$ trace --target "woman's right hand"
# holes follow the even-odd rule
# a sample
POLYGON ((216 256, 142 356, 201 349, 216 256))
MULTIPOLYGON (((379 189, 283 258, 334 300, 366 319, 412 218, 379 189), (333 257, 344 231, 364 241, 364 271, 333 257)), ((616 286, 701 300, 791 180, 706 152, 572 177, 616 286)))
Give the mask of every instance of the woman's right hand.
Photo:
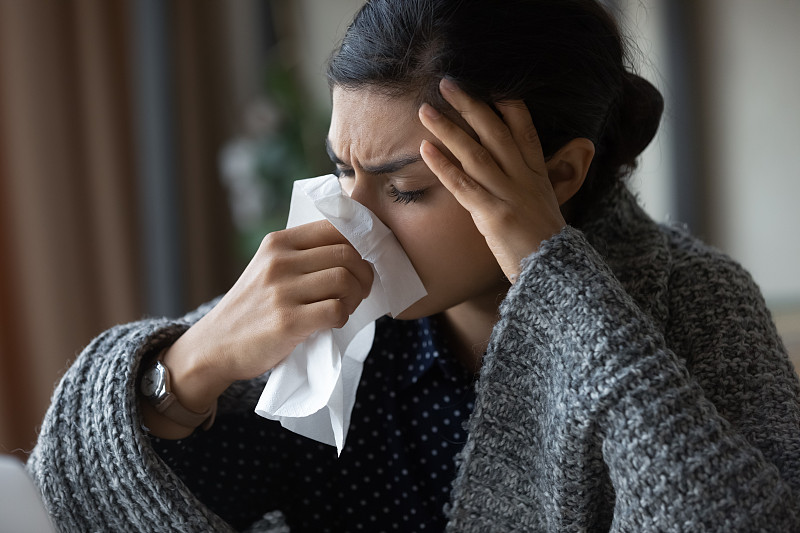
POLYGON ((362 300, 368 296, 373 280, 372 268, 329 221, 319 221, 268 234, 255 255, 238 280, 212 310, 189 329, 164 353, 164 364, 170 370, 172 390, 184 407, 197 412, 204 412, 232 382, 256 377, 276 366, 299 344, 316 331, 343 326, 362 300))

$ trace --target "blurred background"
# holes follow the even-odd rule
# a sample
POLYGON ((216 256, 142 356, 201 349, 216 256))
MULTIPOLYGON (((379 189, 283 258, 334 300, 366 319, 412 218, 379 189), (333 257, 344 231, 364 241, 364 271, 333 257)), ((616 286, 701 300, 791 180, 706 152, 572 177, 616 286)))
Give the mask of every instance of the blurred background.
MULTIPOLYGON (((234 281, 265 233, 284 226, 291 180, 329 172, 323 145, 330 105, 323 63, 362 0, 0 0, 0 451, 25 458, 58 378, 92 337, 112 325, 154 315, 178 315, 225 291, 234 281)), ((800 172, 800 32, 800 1, 783 0, 607 0, 638 50, 637 68, 663 91, 667 104, 663 125, 630 184, 657 220, 678 221, 743 264, 759 282, 789 351, 800 361, 800 172)))

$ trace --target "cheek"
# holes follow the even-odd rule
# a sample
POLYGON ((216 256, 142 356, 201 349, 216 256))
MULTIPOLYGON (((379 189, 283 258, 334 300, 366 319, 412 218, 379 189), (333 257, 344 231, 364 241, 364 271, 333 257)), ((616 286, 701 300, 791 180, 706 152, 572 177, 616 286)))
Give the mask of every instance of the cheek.
POLYGON ((484 239, 475 226, 468 212, 456 203, 455 208, 420 210, 417 215, 411 214, 395 222, 393 230, 423 282, 429 294, 429 298, 445 304, 453 305, 465 297, 477 278, 485 277, 497 265, 484 239))

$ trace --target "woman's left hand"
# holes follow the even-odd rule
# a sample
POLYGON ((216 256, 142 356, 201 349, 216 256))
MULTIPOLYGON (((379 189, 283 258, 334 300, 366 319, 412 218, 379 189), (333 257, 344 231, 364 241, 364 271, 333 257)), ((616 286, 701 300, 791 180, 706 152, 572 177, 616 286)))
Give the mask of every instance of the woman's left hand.
POLYGON ((502 115, 502 119, 486 104, 470 97, 449 80, 443 79, 440 84, 441 93, 445 98, 477 134, 478 140, 426 103, 418 110, 422 124, 435 135, 460 163, 460 168, 431 143, 423 140, 420 149, 422 158, 431 170, 471 215, 507 278, 513 282, 521 271, 521 260, 536 251, 542 242, 559 232, 566 225, 550 180, 538 135, 526 105, 521 101, 498 102, 496 106, 502 115))

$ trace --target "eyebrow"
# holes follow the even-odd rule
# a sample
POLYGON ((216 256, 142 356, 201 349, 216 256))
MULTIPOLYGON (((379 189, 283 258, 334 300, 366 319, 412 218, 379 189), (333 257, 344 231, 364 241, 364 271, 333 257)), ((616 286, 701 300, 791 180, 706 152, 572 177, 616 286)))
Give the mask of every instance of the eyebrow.
MULTIPOLYGON (((420 154, 402 155, 391 161, 372 166, 366 165, 362 165, 362 169, 369 174, 378 175, 391 174, 411 164, 422 161, 420 154)), ((349 166, 340 159, 334 152, 329 139, 325 138, 325 145, 326 151, 331 161, 336 165, 349 166)))

